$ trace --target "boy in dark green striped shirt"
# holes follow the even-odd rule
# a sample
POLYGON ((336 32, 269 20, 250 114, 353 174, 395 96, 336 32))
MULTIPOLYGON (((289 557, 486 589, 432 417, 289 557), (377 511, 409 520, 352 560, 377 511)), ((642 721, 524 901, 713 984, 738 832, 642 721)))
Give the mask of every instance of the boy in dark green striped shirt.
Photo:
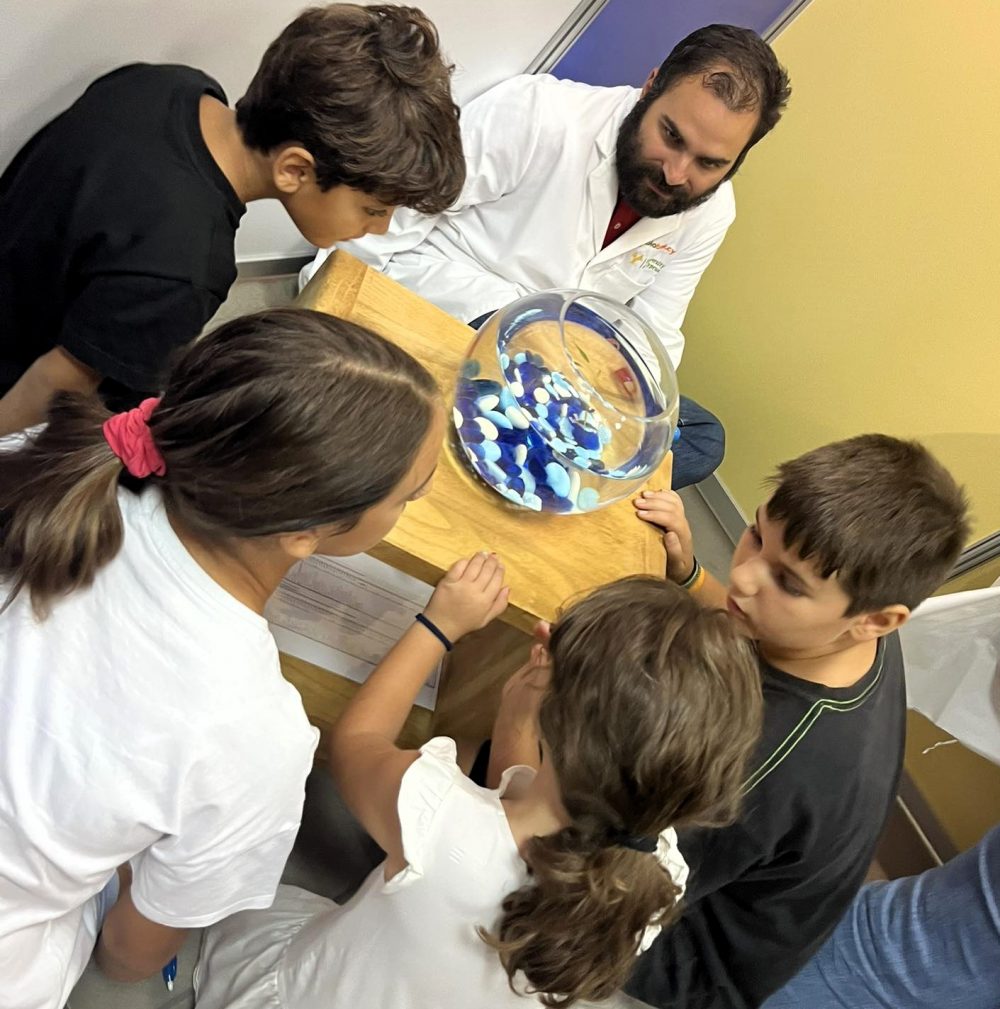
POLYGON ((765 705, 763 736, 746 785, 744 812, 730 828, 682 833, 679 846, 691 869, 683 917, 642 956, 626 992, 650 1006, 713 1009, 756 1007, 794 975, 826 939, 865 878, 894 798, 902 767, 906 709, 902 658, 897 632, 912 610, 944 581, 960 553, 968 532, 966 497, 945 469, 919 444, 880 435, 867 435, 824 446, 780 466, 771 481, 775 488, 736 547, 727 588, 699 568, 680 497, 673 492, 646 492, 635 502, 639 517, 663 529, 668 578, 688 587, 705 605, 726 609, 758 646, 765 705))

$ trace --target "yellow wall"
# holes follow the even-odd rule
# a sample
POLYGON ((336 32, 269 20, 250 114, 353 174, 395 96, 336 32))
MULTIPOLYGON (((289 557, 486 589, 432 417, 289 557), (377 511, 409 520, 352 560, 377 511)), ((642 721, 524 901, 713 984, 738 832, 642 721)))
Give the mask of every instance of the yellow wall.
POLYGON ((792 76, 794 95, 784 120, 750 157, 736 180, 737 220, 698 289, 685 325, 688 347, 680 373, 683 390, 713 408, 726 422, 730 446, 720 475, 746 513, 760 501, 761 481, 777 462, 833 439, 873 430, 921 438, 968 487, 974 504, 977 538, 1000 527, 1000 69, 1000 4, 993 0, 911 0, 814 0, 777 40, 774 48, 792 76))
POLYGON ((937 594, 944 594, 963 591, 969 591, 991 586, 1000 580, 1000 556, 980 565, 974 569, 947 582, 937 594))
MULTIPOLYGON (((680 373, 683 390, 719 413, 726 423, 730 448, 720 475, 746 514, 761 500, 761 482, 777 463, 830 440, 873 430, 922 439, 967 487, 973 500, 976 539, 1000 528, 1000 75, 1000 4, 993 0, 910 0, 814 0, 774 44, 792 77, 794 96, 782 124, 750 155, 737 180, 737 220, 695 296, 685 326, 688 347, 680 373)), ((921 749, 948 735, 918 715, 911 714, 906 767, 957 846, 965 848, 1000 818, 1000 768, 956 745, 921 754, 921 749)))
POLYGON ((1000 821, 1000 767, 956 742, 930 749, 935 743, 951 740, 952 736, 919 713, 912 710, 907 713, 907 731, 905 761, 906 770, 930 807, 935 817, 959 850, 964 850, 974 844, 990 829, 1000 821))

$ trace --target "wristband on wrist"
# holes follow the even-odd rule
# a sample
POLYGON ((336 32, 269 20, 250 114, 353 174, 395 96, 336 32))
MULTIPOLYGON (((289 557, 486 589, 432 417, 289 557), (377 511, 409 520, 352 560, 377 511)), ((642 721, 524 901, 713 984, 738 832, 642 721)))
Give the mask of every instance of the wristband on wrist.
POLYGON ((445 649, 450 652, 453 648, 453 644, 443 632, 423 613, 417 613, 414 620, 419 623, 438 639, 445 649))
POLYGON ((695 556, 694 561, 694 566, 690 575, 682 582, 678 586, 688 592, 693 592, 698 590, 704 581, 705 577, 705 571, 695 556))

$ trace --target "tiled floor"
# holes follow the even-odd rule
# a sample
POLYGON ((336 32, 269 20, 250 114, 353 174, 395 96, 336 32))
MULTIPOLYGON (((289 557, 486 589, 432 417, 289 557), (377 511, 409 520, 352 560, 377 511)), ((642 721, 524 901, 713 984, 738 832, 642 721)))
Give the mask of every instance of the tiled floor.
POLYGON ((238 280, 231 290, 228 298, 207 325, 205 329, 211 329, 224 322, 242 315, 267 309, 288 305, 297 293, 297 274, 238 280))
MULTIPOLYGON (((320 770, 310 780, 302 831, 285 872, 286 881, 335 898, 346 898, 352 888, 360 883, 377 858, 377 852, 342 806, 327 776, 320 770)), ((179 957, 179 969, 173 993, 168 993, 159 976, 137 985, 114 984, 105 980, 92 963, 71 996, 69 1009, 189 1009, 193 1004, 192 973, 197 957, 201 931, 191 933, 179 957)), ((733 545, 695 488, 689 488, 681 492, 694 535, 699 559, 712 573, 726 577, 733 545)), ((239 281, 209 327, 242 314, 287 304, 296 292, 295 276, 239 281)))

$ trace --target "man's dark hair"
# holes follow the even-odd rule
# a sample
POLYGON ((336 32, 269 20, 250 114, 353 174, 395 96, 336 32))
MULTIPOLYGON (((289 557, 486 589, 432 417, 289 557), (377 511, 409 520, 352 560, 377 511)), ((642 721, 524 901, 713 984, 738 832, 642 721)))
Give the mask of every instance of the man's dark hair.
POLYGON ((685 78, 701 76, 703 85, 711 90, 724 105, 733 112, 758 111, 758 123, 749 141, 728 174, 734 174, 750 149, 776 125, 790 97, 791 89, 788 74, 778 62, 771 48, 752 30, 731 25, 714 24, 697 29, 677 44, 660 66, 647 97, 651 101, 685 78))
POLYGON ((900 603, 912 609, 946 581, 969 534, 966 494, 948 472, 920 443, 878 434, 868 434, 822 446, 780 466, 770 481, 777 486, 766 507, 768 520, 784 523, 783 545, 813 563, 822 578, 836 574, 839 583, 851 600, 846 617, 900 603))
POLYGON ((404 205, 426 213, 440 212, 456 201, 465 179, 465 165, 456 106, 450 91, 450 67, 442 61, 436 29, 417 8, 386 5, 365 6, 346 3, 308 9, 298 16, 268 48, 245 95, 236 104, 237 123, 247 146, 266 153, 291 140, 303 146, 315 159, 317 184, 324 190, 342 184, 363 191, 390 205, 404 205))

